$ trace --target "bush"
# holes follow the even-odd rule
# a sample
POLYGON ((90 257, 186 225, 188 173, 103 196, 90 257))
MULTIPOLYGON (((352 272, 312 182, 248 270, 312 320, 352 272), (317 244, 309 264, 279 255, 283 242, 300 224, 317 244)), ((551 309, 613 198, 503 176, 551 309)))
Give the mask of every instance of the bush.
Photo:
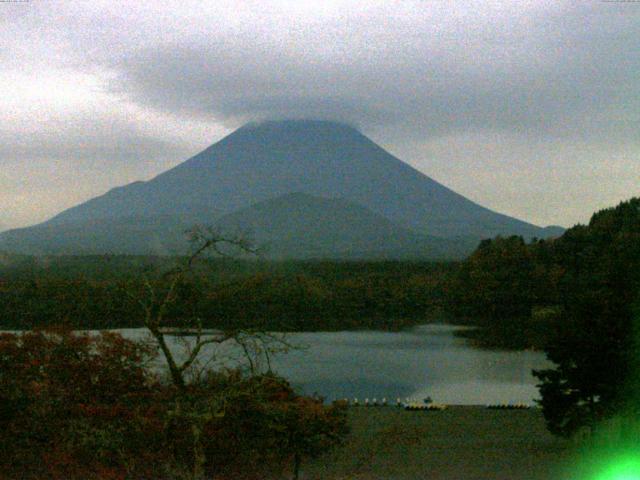
POLYGON ((158 449, 149 448, 162 440, 161 414, 153 406, 155 380, 146 367, 146 363, 155 354, 148 346, 126 340, 117 334, 106 333, 96 336, 75 334, 67 331, 36 331, 22 335, 6 334, 0 336, 0 397, 3 407, 0 416, 0 443, 3 453, 3 471, 8 478, 122 478, 125 474, 146 475, 154 473, 138 461, 158 449))
POLYGON ((119 334, 105 333, 96 336, 52 330, 0 335, 0 439, 2 479, 94 479, 209 478, 269 478, 292 469, 304 456, 315 456, 341 441, 346 433, 345 411, 339 407, 326 407, 316 400, 296 395, 286 381, 273 375, 245 377, 236 372, 212 374, 182 391, 160 382, 148 366, 156 351, 148 345, 124 339, 119 334))

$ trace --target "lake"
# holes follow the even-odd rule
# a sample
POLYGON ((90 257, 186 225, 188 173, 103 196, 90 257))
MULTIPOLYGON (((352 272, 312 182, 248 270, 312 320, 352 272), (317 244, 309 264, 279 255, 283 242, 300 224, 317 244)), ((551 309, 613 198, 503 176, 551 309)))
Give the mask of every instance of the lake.
MULTIPOLYGON (((285 377, 302 393, 323 395, 328 400, 357 397, 361 402, 366 398, 385 398, 394 403, 397 397, 421 400, 429 395, 437 403, 469 405, 503 403, 531 403, 539 396, 531 370, 549 367, 543 353, 528 351, 513 352, 495 351, 474 348, 467 340, 457 337, 453 334, 458 327, 440 324, 430 324, 399 332, 362 331, 291 333, 287 337, 290 342, 303 348, 274 356, 272 360, 272 369, 285 377)), ((118 330, 130 338, 140 338, 144 333, 143 329, 118 330)), ((178 350, 180 339, 171 336, 171 347, 178 350)), ((226 357, 233 352, 227 348, 220 356, 226 357)))

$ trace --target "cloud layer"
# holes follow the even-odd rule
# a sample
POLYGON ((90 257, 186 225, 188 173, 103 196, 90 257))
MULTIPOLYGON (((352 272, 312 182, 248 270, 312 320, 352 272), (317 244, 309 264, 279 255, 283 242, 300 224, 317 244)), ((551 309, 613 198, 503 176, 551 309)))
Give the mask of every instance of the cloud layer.
MULTIPOLYGON (((232 128, 254 119, 293 117, 336 119, 354 124, 403 159, 461 193, 492 208, 533 222, 569 224, 587 219, 589 212, 640 192, 640 140, 637 135, 640 116, 640 52, 632 47, 640 36, 640 4, 591 1, 492 1, 444 2, 433 0, 369 2, 291 0, 267 2, 83 2, 7 4, 0 5, 0 34, 10 39, 8 48, 0 50, 1 78, 11 94, 0 102, 0 160, 8 182, 28 175, 24 184, 39 189, 38 172, 55 163, 64 178, 81 167, 88 182, 80 200, 135 178, 148 178, 216 140, 232 128), (41 170, 25 167, 24 163, 41 166, 41 170)), ((11 214, 0 211, 0 221, 13 226, 41 219, 79 200, 63 181, 46 207, 23 205, 11 214)), ((0 201, 9 203, 12 197, 4 191, 0 201)))

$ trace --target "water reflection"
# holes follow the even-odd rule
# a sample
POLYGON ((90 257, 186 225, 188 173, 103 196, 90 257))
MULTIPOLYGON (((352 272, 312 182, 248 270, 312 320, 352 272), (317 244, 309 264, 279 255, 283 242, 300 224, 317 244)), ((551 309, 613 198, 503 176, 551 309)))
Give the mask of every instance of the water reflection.
POLYGON ((400 333, 372 332, 306 333, 294 335, 295 339, 310 346, 306 351, 291 353, 276 360, 276 369, 308 393, 317 391, 331 398, 353 397, 422 398, 430 396, 437 402, 461 404, 479 404, 503 402, 530 402, 538 396, 531 370, 547 366, 544 355, 538 352, 500 352, 475 349, 463 339, 454 336, 455 327, 444 325, 427 325, 400 333))
MULTIPOLYGON (((549 366, 541 352, 503 352, 474 349, 466 340, 453 336, 457 327, 446 325, 426 325, 402 332, 374 332, 370 331, 297 333, 288 335, 290 341, 305 348, 276 356, 272 360, 273 369, 291 381, 293 385, 306 394, 319 393, 328 399, 349 398, 387 398, 394 401, 396 397, 421 399, 430 395, 435 402, 454 404, 480 404, 510 402, 529 403, 539 396, 530 370, 549 366)), ((139 337, 144 333, 140 330, 123 330, 126 336, 139 337)), ((226 349, 221 356, 235 355, 232 349, 226 349)))

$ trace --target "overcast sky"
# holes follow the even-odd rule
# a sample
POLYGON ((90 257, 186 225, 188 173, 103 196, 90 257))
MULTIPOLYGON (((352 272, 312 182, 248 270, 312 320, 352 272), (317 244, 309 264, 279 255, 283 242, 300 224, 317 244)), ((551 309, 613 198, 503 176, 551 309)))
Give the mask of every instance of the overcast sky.
POLYGON ((349 122, 394 154, 431 177, 486 207, 541 225, 586 222, 593 211, 640 194, 640 2, 488 0, 356 1, 323 0, 257 1, 62 1, 32 0, 28 2, 0 1, 0 229, 32 224, 119 185, 151 177, 187 159, 247 121, 270 118, 324 118, 349 122))

